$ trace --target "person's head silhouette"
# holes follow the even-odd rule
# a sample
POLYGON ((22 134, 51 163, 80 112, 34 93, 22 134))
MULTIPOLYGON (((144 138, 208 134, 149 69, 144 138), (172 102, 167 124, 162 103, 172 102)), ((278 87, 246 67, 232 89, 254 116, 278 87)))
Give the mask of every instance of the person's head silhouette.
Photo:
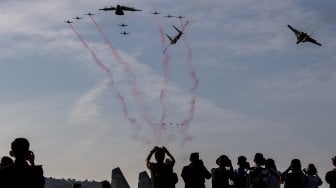
POLYGON ((157 150, 155 152, 155 158, 158 163, 163 163, 165 156, 165 152, 163 148, 157 148, 157 150))
POLYGON ((15 157, 16 160, 26 160, 30 152, 29 149, 29 141, 25 138, 17 138, 12 142, 11 147, 10 155, 14 157, 15 157))

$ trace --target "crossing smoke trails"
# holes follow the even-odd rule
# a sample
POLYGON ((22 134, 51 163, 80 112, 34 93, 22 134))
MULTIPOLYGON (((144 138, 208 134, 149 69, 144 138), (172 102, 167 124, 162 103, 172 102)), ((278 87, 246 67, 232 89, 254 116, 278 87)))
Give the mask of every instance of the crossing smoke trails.
POLYGON ((154 118, 152 117, 148 108, 144 103, 144 93, 137 84, 136 77, 128 62, 124 61, 114 46, 113 46, 111 41, 103 31, 102 29, 92 16, 89 16, 96 27, 101 36, 103 37, 105 42, 109 47, 113 56, 120 65, 122 65, 124 71, 127 75, 128 77, 128 81, 131 87, 132 94, 136 101, 138 106, 142 109, 143 117, 146 122, 151 126, 156 136, 155 140, 159 141, 159 137, 157 128, 155 127, 154 118))
MULTIPOLYGON (((136 119, 131 117, 130 118, 128 107, 123 96, 114 86, 114 82, 113 77, 111 70, 102 63, 99 59, 95 53, 86 42, 82 36, 79 33, 72 25, 73 24, 69 23, 68 24, 72 30, 80 40, 83 45, 90 53, 96 63, 104 72, 108 74, 110 80, 109 81, 109 85, 114 87, 114 89, 116 93, 118 99, 122 106, 122 110, 125 117, 134 127, 134 130, 137 131, 141 128, 140 127, 138 124, 136 119)), ((135 137, 137 137, 137 134, 135 134, 135 137)))
MULTIPOLYGON (((169 68, 170 60, 170 56, 168 52, 164 53, 164 56, 162 64, 164 75, 163 84, 163 88, 161 89, 160 96, 160 100, 162 115, 160 119, 160 125, 165 121, 168 111, 167 107, 166 107, 164 99, 165 99, 166 93, 166 88, 168 87, 170 79, 170 73, 169 68)), ((166 46, 166 39, 165 34, 161 25, 159 21, 159 19, 157 15, 155 15, 156 24, 157 24, 160 34, 162 48, 163 50, 166 46)))
MULTIPOLYGON (((196 106, 196 96, 198 88, 199 82, 199 80, 197 76, 196 71, 193 65, 192 60, 192 51, 188 42, 187 37, 185 32, 183 36, 182 35, 183 40, 187 47, 187 51, 188 55, 187 60, 186 62, 189 67, 189 72, 190 76, 193 81, 193 85, 190 91, 191 91, 192 95, 189 102, 190 103, 188 116, 182 121, 182 125, 183 124, 180 130, 183 135, 185 136, 184 141, 184 143, 191 139, 191 137, 187 135, 187 131, 191 122, 193 118, 196 106)), ((180 19, 180 23, 183 31, 185 30, 186 25, 188 22, 185 24, 183 24, 183 19, 180 19)))
MULTIPOLYGON (((89 15, 97 30, 103 38, 105 43, 107 44, 111 51, 111 53, 116 60, 116 62, 122 66, 123 70, 127 76, 128 82, 130 86, 132 95, 135 99, 136 103, 141 110, 143 120, 148 124, 154 133, 154 137, 150 138, 146 138, 146 136, 140 136, 141 130, 142 128, 139 122, 134 118, 130 116, 127 104, 124 97, 115 87, 112 73, 110 69, 101 62, 97 56, 77 30, 73 27, 71 23, 68 23, 71 28, 80 40, 83 45, 90 53, 96 64, 109 76, 109 85, 114 88, 117 97, 122 106, 122 111, 127 120, 132 124, 135 132, 134 137, 146 144, 160 144, 164 142, 169 143, 173 141, 175 137, 173 133, 164 134, 164 130, 168 128, 165 123, 169 111, 167 105, 166 98, 168 93, 167 91, 170 81, 170 71, 169 67, 171 60, 169 53, 165 51, 162 62, 163 76, 162 87, 160 93, 161 116, 159 122, 159 124, 155 122, 153 117, 148 107, 144 102, 145 94, 142 88, 138 85, 136 76, 129 63, 123 60, 110 40, 96 21, 93 16, 89 15)), ((186 62, 193 84, 190 90, 191 92, 191 97, 189 101, 188 113, 181 123, 179 130, 182 136, 182 145, 185 145, 186 141, 193 139, 187 133, 190 123, 193 119, 196 106, 196 95, 199 83, 195 69, 192 62, 192 51, 186 37, 184 32, 183 40, 187 47, 187 58, 186 62)), ((166 39, 164 31, 159 21, 158 16, 155 16, 156 24, 159 30, 162 48, 165 49, 166 45, 166 39)), ((181 18, 182 33, 184 31, 188 21, 184 26, 181 18)))

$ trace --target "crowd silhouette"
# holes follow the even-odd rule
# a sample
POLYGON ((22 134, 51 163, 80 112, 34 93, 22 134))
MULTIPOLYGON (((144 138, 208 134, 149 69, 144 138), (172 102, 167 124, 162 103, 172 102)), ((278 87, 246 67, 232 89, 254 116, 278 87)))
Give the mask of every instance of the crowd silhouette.
MULTIPOLYGON (((279 188, 283 184, 283 188, 317 188, 323 184, 323 180, 319 177, 317 168, 313 163, 309 163, 307 167, 303 168, 299 159, 292 159, 289 166, 284 172, 277 171, 275 160, 271 158, 265 159, 262 153, 256 153, 253 160, 255 164, 251 167, 245 156, 238 156, 237 161, 238 168, 234 169, 231 161, 227 155, 220 155, 216 160, 217 168, 213 168, 209 171, 205 166, 198 152, 190 153, 190 163, 182 168, 181 176, 186 188, 205 188, 205 182, 211 178, 212 188, 279 188)), ((33 152, 29 150, 29 141, 25 138, 16 138, 11 145, 10 156, 2 156, 0 164, 0 188, 44 188, 45 184, 43 173, 42 165, 35 165, 35 156, 33 152)), ((178 175, 174 171, 175 160, 173 156, 166 147, 161 147, 155 146, 148 155, 145 162, 147 167, 150 171, 151 179, 149 187, 154 188, 174 188, 179 179, 178 175), (155 162, 151 162, 151 159, 154 154, 155 162)), ((333 169, 329 171, 325 174, 325 182, 332 188, 336 188, 336 156, 332 158, 333 169)), ((100 182, 101 188, 112 188, 109 181, 100 182)), ((71 188, 80 188, 82 183, 74 183, 71 188)))
MULTIPOLYGON (((214 168, 210 171, 205 167, 203 162, 199 157, 199 153, 195 152, 190 154, 190 164, 183 167, 181 174, 181 176, 184 182, 185 188, 205 188, 205 182, 211 178, 212 188, 280 188, 282 184, 284 188, 316 188, 322 185, 323 181, 319 176, 316 168, 313 163, 308 164, 307 167, 302 169, 301 162, 299 159, 293 159, 290 163, 289 167, 283 172, 278 171, 276 165, 275 160, 271 158, 265 159, 262 153, 256 153, 253 160, 255 164, 251 167, 245 156, 238 156, 237 161, 238 168, 234 169, 231 161, 227 155, 220 155, 216 160, 217 168, 214 168)), ((164 159, 164 151, 168 154, 171 159, 174 159, 165 147, 161 147, 155 146, 146 159, 147 168, 151 171, 151 188, 161 188, 172 187, 167 185, 176 184, 178 180, 172 181, 170 177, 173 171, 172 169, 173 165, 169 167, 155 168, 150 161, 152 154, 161 156, 157 163, 164 165, 163 161, 164 159)), ((336 188, 336 155, 332 160, 334 168, 326 173, 325 180, 330 186, 330 188, 336 188)))

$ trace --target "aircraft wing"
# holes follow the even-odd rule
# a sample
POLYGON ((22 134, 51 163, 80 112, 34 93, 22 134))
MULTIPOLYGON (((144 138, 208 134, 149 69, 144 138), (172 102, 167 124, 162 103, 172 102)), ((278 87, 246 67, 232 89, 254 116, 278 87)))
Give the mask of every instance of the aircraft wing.
POLYGON ((176 30, 180 33, 182 33, 182 31, 181 31, 173 25, 172 25, 175 29, 176 30))
POLYGON ((321 46, 321 44, 319 43, 314 39, 310 37, 309 37, 305 40, 308 41, 317 45, 321 46))
POLYGON ((296 35, 297 35, 301 32, 295 29, 289 25, 287 25, 295 34, 296 35))
POLYGON ((98 10, 109 11, 116 10, 116 7, 110 6, 112 7, 106 7, 98 10))
POLYGON ((129 11, 142 11, 131 7, 123 6, 121 6, 122 10, 129 11))
POLYGON ((173 39, 168 35, 166 33, 166 35, 170 41, 172 43, 173 43, 173 39))

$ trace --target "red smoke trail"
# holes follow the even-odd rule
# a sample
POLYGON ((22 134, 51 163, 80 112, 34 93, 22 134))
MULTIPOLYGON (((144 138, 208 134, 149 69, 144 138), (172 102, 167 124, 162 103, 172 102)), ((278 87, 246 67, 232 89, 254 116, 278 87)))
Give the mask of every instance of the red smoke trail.
MULTIPOLYGON (((99 59, 95 53, 85 41, 84 39, 70 23, 69 24, 70 27, 80 40, 84 47, 88 50, 95 61, 108 75, 110 79, 110 84, 108 85, 114 86, 113 76, 111 70, 102 63, 99 59)), ((129 113, 127 105, 124 98, 116 88, 114 88, 116 92, 117 96, 118 99, 122 106, 122 110, 126 119, 130 122, 135 126, 134 128, 135 130, 139 130, 140 128, 137 123, 136 119, 133 118, 129 116, 129 113)))
POLYGON ((90 16, 90 17, 92 21, 103 38, 105 43, 108 45, 111 50, 112 55, 113 55, 117 62, 117 63, 121 64, 124 70, 124 71, 128 76, 129 80, 128 80, 131 87, 132 94, 134 97, 137 103, 142 110, 143 112, 143 117, 148 124, 150 124, 156 134, 155 122, 154 124, 153 118, 150 114, 148 109, 146 105, 142 102, 144 102, 144 97, 143 99, 144 94, 143 92, 137 84, 136 79, 136 77, 128 62, 124 61, 116 49, 112 44, 112 43, 105 33, 104 33, 102 29, 92 16, 90 16))
POLYGON ((107 73, 110 79, 110 83, 111 85, 115 84, 113 82, 113 76, 111 70, 102 63, 101 62, 98 58, 96 54, 94 52, 88 45, 83 38, 71 24, 72 23, 68 23, 71 28, 80 40, 82 43, 90 53, 93 58, 98 65, 107 73))
MULTIPOLYGON (((186 33, 184 33, 183 36, 183 40, 185 43, 187 47, 188 51, 188 56, 187 61, 186 61, 189 67, 189 70, 190 76, 193 81, 193 85, 191 89, 192 96, 191 96, 189 109, 189 113, 187 117, 182 121, 183 125, 181 128, 181 132, 185 135, 184 142, 184 143, 192 138, 186 134, 186 132, 189 126, 191 121, 193 118, 196 106, 196 94, 198 89, 199 81, 198 77, 197 76, 196 71, 193 65, 192 60, 192 51, 188 42, 186 35, 186 33)), ((180 19, 181 23, 182 31, 184 31, 186 25, 184 24, 182 19, 180 19)))
MULTIPOLYGON (((170 79, 170 73, 169 68, 170 60, 170 56, 167 50, 164 54, 164 56, 162 64, 164 74, 163 87, 161 90, 160 95, 160 102, 162 109, 161 108, 162 115, 160 119, 160 124, 161 124, 165 121, 168 111, 164 102, 165 97, 166 93, 166 88, 168 87, 170 79)), ((156 21, 160 34, 162 49, 164 50, 166 47, 166 39, 165 34, 161 25, 159 21, 159 19, 157 15, 155 15, 156 21)))

